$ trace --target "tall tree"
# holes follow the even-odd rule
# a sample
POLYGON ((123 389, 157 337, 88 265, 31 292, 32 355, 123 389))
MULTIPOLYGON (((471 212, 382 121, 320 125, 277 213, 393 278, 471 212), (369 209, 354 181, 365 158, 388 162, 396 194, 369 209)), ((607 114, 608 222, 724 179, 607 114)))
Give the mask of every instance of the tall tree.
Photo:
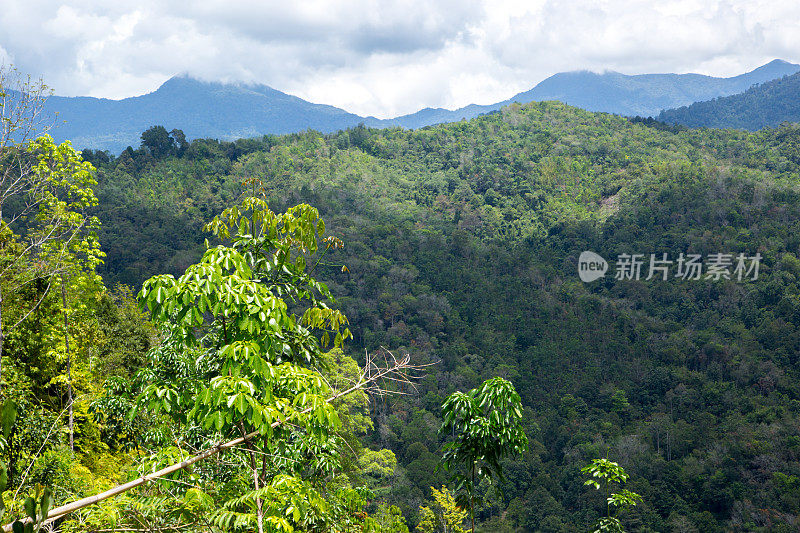
POLYGON ((164 126, 154 126, 148 129, 141 134, 141 143, 142 147, 147 149, 155 159, 160 159, 166 157, 175 153, 176 149, 176 138, 171 137, 169 133, 164 126))
POLYGON ((185 152, 189 146, 189 144, 183 131, 176 128, 170 131, 170 137, 173 141, 175 148, 177 156, 181 157, 185 152))
MULTIPOLYGON (((41 80, 36 81, 28 77, 23 77, 15 68, 0 68, 0 235, 8 233, 7 226, 37 209, 40 199, 37 192, 44 185, 33 180, 33 160, 25 155, 24 147, 26 143, 48 129, 48 123, 43 120, 43 105, 48 89, 41 80), (17 199, 14 214, 7 213, 5 208, 8 202, 17 199)), ((3 322, 3 288, 0 282, 0 392, 2 388, 2 363, 3 345, 8 329, 3 322)), ((8 276, 8 267, 0 265, 0 281, 8 276)), ((14 262, 5 260, 6 265, 14 262)), ((1 242, 5 242, 9 239, 5 238, 1 242)))
MULTIPOLYGON (((92 188, 98 183, 94 180, 92 164, 84 162, 68 141, 57 146, 48 134, 24 143, 4 146, 0 162, 4 183, 4 192, 0 198, 0 206, 4 201, 7 206, 0 221, 0 278, 5 284, 0 283, 0 364, 2 360, 3 343, 9 332, 25 320, 41 303, 48 294, 56 277, 78 268, 83 268, 77 262, 94 269, 102 256, 95 233, 100 221, 87 211, 98 204, 92 188), (11 316, 4 304, 5 297, 39 280, 44 288, 28 307, 20 310, 13 322, 4 322, 11 316), (21 234, 17 239, 13 231, 16 226, 21 234)), ((2 369, 0 365, 0 390, 2 390, 2 369)))
POLYGON ((248 523, 262 533, 266 523, 289 529, 291 523, 318 528, 332 520, 330 507, 318 490, 302 479, 310 471, 330 472, 337 461, 336 443, 330 439, 341 424, 335 408, 325 401, 331 392, 316 367, 321 361, 321 348, 332 338, 337 347, 349 336, 344 315, 328 306, 331 296, 326 286, 312 277, 310 268, 328 248, 339 245, 336 239, 324 238, 325 226, 314 208, 302 204, 279 216, 268 209, 265 201, 251 197, 217 217, 208 227, 232 245, 210 247, 198 264, 192 266, 177 280, 169 275, 152 278, 143 285, 142 296, 166 335, 165 343, 153 353, 153 365, 145 371, 147 384, 142 397, 152 408, 170 414, 177 422, 226 435, 237 434, 244 439, 253 489, 227 503, 215 519, 222 527, 248 523), (286 421, 287 428, 273 428, 276 420, 286 421))
POLYGON ((521 424, 522 416, 521 399, 511 382, 499 377, 495 377, 486 381, 479 387, 466 393, 454 392, 443 404, 443 423, 440 432, 445 435, 452 434, 455 438, 445 446, 442 464, 456 483, 457 501, 461 506, 469 508, 473 533, 475 529, 475 491, 480 480, 485 479, 491 481, 495 478, 501 482, 504 478, 500 460, 511 453, 521 454, 527 449, 528 441, 521 424))

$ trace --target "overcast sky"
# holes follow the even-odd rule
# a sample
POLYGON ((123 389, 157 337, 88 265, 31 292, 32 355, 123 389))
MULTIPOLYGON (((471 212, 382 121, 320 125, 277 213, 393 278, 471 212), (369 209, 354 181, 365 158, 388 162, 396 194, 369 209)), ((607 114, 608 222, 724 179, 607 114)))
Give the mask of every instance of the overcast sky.
POLYGON ((659 72, 696 72, 720 76, 737 75, 776 58, 800 63, 800 1, 637 1, 609 0, 596 2, 431 0, 380 1, 154 0, 129 1, 89 0, 0 0, 0 63, 15 65, 25 73, 41 77, 59 94, 121 98, 153 91, 168 78, 182 72, 206 80, 259 82, 317 103, 332 104, 363 115, 390 117, 430 106, 453 108, 472 103, 489 103, 505 99, 557 72, 577 69, 614 70, 629 74, 659 72))

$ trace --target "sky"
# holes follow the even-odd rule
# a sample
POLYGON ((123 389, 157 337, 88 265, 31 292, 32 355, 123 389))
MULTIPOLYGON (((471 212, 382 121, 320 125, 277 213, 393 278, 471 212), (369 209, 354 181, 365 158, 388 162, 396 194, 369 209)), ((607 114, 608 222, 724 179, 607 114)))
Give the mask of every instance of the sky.
POLYGON ((105 0, 0 0, 0 63, 44 80, 58 95, 122 98, 151 92, 173 75, 186 74, 208 81, 260 83, 317 103, 331 104, 359 114, 387 118, 429 107, 457 108, 472 103, 492 103, 509 98, 557 72, 582 69, 629 73, 694 72, 718 76, 734 76, 777 58, 800 63, 800 1, 672 1, 604 0, 581 2, 538 0, 523 1, 423 0, 384 1, 364 0, 169 0, 111 1, 105 0))

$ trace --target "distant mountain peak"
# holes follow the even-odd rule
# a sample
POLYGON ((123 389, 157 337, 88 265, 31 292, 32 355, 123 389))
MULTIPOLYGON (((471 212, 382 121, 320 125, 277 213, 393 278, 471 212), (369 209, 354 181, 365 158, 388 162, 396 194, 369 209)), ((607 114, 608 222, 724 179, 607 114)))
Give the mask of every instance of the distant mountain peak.
POLYGON ((777 59, 777 58, 758 68, 762 68, 767 66, 776 65, 795 65, 791 63, 782 59, 777 59))
POLYGON ((171 77, 164 82, 151 94, 200 88, 211 84, 208 82, 204 82, 196 78, 190 76, 184 73, 171 77))
MULTIPOLYGON (((775 59, 749 72, 739 76, 751 76, 757 74, 764 74, 768 75, 779 74, 775 77, 780 77, 784 75, 792 74, 800 69, 800 65, 794 64, 781 59, 775 59), (795 69, 792 73, 788 71, 795 69)), ((770 80, 762 80, 762 82, 768 81, 770 80)))
POLYGON ((229 140, 245 137, 296 132, 308 129, 330 132, 364 123, 372 127, 400 126, 414 128, 472 118, 495 111, 510 103, 555 100, 592 111, 601 111, 627 115, 655 116, 662 110, 745 91, 751 86, 800 71, 800 66, 776 59, 750 72, 731 78, 717 78, 696 74, 652 74, 626 75, 612 70, 600 73, 584 70, 558 73, 544 80, 532 89, 505 101, 487 105, 472 104, 455 110, 427 107, 415 113, 385 120, 359 116, 333 106, 313 103, 259 83, 206 81, 184 73, 169 78, 155 91, 141 96, 119 100, 51 97, 46 104, 49 111, 57 111, 63 124, 52 132, 57 140, 71 139, 76 147, 101 148, 119 152, 129 145, 137 146, 141 132, 154 125, 182 129, 189 139, 207 137, 229 140))
POLYGON ((155 91, 191 88, 198 89, 215 90, 224 89, 233 90, 237 89, 242 90, 249 90, 261 93, 266 90, 277 92, 281 92, 267 85, 251 82, 243 82, 241 81, 231 82, 204 80, 190 75, 186 73, 183 73, 172 77, 167 80, 155 91))
POLYGON ((691 105, 664 111, 656 118, 660 121, 694 127, 729 128, 756 130, 766 127, 775 127, 784 122, 800 122, 800 72, 793 75, 779 78, 760 84, 755 84, 744 92, 711 100, 692 103, 691 105))

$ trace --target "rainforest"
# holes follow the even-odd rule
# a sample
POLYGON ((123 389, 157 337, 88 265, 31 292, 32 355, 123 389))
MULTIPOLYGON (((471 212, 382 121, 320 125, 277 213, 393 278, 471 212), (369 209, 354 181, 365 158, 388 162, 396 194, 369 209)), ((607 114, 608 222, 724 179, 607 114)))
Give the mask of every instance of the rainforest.
POLYGON ((329 134, 313 131, 226 141, 187 138, 174 124, 154 125, 120 155, 55 143, 46 137, 2 144, 4 183, 22 184, 3 197, 0 237, 2 432, 4 523, 17 519, 61 531, 390 531, 574 532, 591 530, 672 531, 797 531, 800 510, 800 128, 792 123, 757 131, 698 129, 577 109, 554 101, 513 104, 474 119, 411 130, 359 126, 329 134), (722 256, 725 275, 677 276, 677 258, 722 256), (579 256, 588 250, 610 262, 606 274, 588 283, 579 277, 579 256), (135 486, 70 512, 48 513, 130 482, 135 486), (642 257, 641 275, 621 275, 621 257, 642 257), (746 277, 734 272, 738 255, 760 262, 746 277), (648 279, 651 256, 674 262, 648 279))

